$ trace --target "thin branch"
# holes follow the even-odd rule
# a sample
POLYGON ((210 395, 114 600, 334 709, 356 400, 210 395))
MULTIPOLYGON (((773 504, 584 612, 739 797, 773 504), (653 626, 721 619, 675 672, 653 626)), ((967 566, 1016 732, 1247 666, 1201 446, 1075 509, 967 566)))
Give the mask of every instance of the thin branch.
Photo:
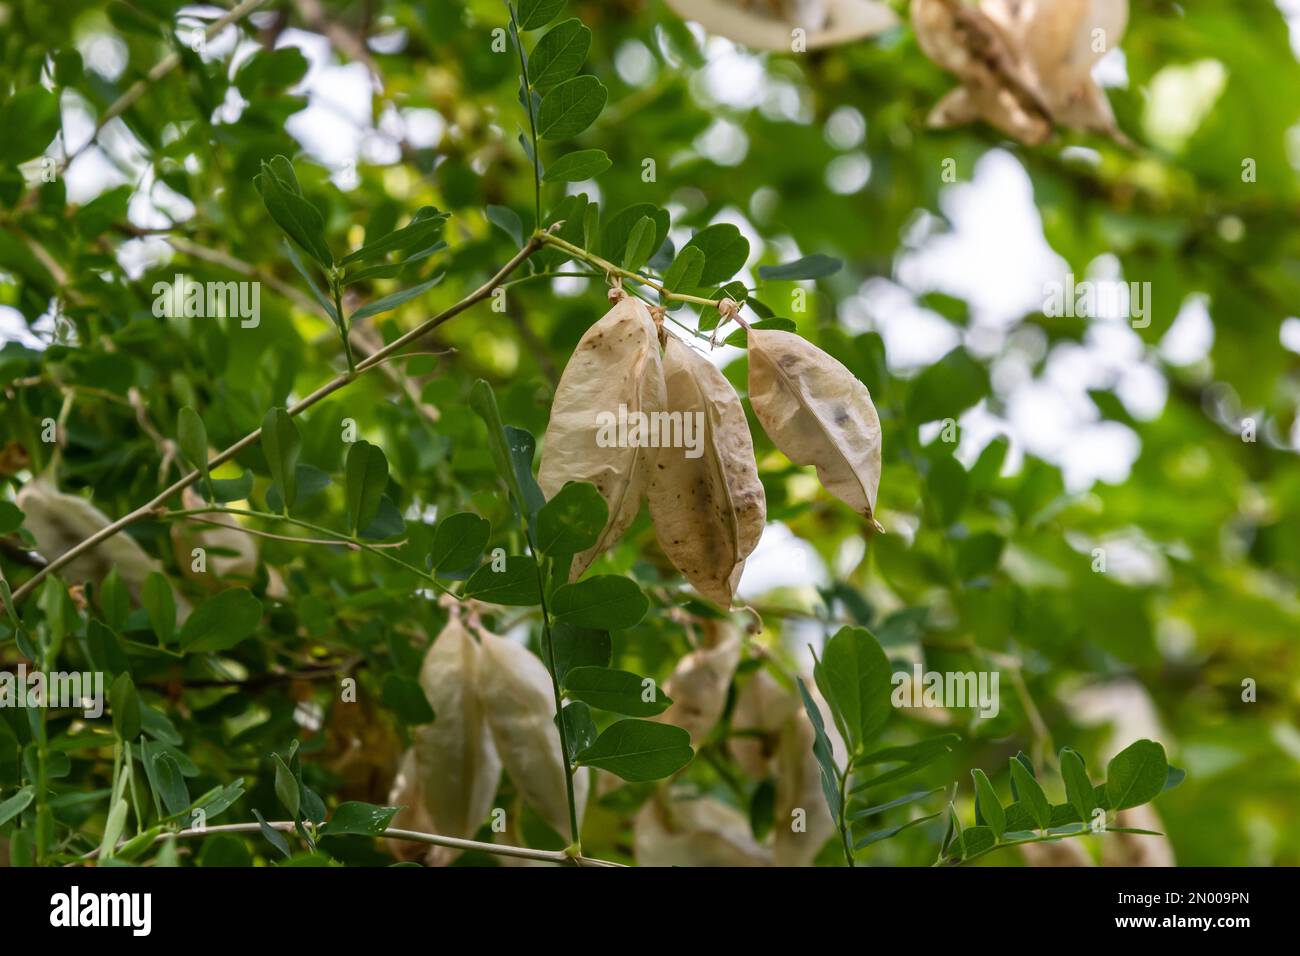
MULTIPOLYGON (((462 839, 418 831, 389 827, 380 836, 384 838, 409 841, 470 851, 478 851, 495 855, 569 865, 599 867, 623 867, 623 864, 581 856, 571 857, 563 851, 551 851, 462 839)), ((203 828, 160 833, 155 839, 155 843, 168 838, 199 838, 222 833, 259 833, 263 824, 254 822, 211 826, 203 828)), ((293 821, 275 821, 264 824, 275 830, 291 833, 296 830, 293 821)), ((98 848, 83 856, 83 860, 95 859, 99 853, 98 848)))
MULTIPOLYGON (((523 248, 483 285, 449 308, 422 323, 357 364, 356 369, 339 375, 290 407, 287 412, 290 417, 296 416, 356 380, 363 372, 380 365, 389 357, 485 298, 509 275, 541 247, 542 241, 534 236, 523 248)), ((129 526, 148 517, 166 504, 169 499, 200 479, 200 473, 195 470, 179 479, 148 502, 102 529, 53 560, 13 593, 13 604, 18 605, 33 592, 45 576, 60 569, 129 526)), ((230 460, 260 440, 262 431, 258 428, 212 458, 208 464, 209 471, 230 460)))
POLYGON ((534 238, 564 251, 573 257, 589 263, 602 271, 608 276, 616 276, 630 280, 653 289, 666 299, 696 304, 719 309, 725 300, 717 300, 686 294, 671 292, 660 283, 633 271, 625 269, 562 239, 548 232, 538 232, 534 238))

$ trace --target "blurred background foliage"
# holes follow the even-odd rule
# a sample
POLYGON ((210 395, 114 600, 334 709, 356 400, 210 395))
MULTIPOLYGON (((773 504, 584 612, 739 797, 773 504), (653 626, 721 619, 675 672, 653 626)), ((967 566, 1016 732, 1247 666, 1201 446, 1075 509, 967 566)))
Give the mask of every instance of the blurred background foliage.
MULTIPOLYGON (((954 81, 922 55, 909 28, 808 55, 757 55, 691 29, 659 2, 569 0, 596 37, 587 65, 610 89, 610 105, 577 145, 604 148, 614 165, 583 189, 610 214, 640 201, 670 209, 676 246, 710 221, 737 222, 752 242, 745 278, 754 295, 868 384, 885 428, 878 536, 752 429, 773 523, 741 592, 767 626, 756 640, 796 668, 840 621, 870 626, 900 670, 1002 670, 1001 713, 898 711, 888 734, 907 742, 936 721, 964 735, 952 758, 925 771, 926 786, 944 786, 983 766, 1005 793, 1007 756, 1075 746, 1094 768, 1136 736, 1158 738, 1188 779, 1155 804, 1179 864, 1300 864, 1300 462, 1300 322, 1300 17, 1271 2, 1135 1, 1109 97, 1134 149, 1067 131, 1041 149, 1006 142, 985 126, 930 132, 924 117, 954 81), (1049 316, 1041 308, 1044 260, 1056 272, 1151 283, 1151 323, 1049 316), (757 268, 814 252, 842 258, 844 269, 815 283, 758 282, 757 268), (1199 314, 1199 346, 1170 331, 1189 309, 1199 314), (988 273, 960 281, 973 241, 988 273), (978 194, 975 239, 956 219, 978 194), (1025 412, 1042 400, 1038 435, 1026 434, 1025 412)), ((517 62, 492 47, 505 10, 496 0, 278 3, 195 52, 188 39, 215 11, 167 0, 0 2, 0 389, 0 475, 6 500, 50 459, 40 427, 72 398, 59 483, 115 517, 151 498, 179 467, 167 444, 182 405, 197 408, 217 449, 258 427, 267 408, 306 394, 342 367, 336 335, 302 288, 252 181, 262 159, 290 155, 337 254, 400 225, 424 204, 450 212, 442 284, 357 332, 372 348, 463 297, 513 254, 512 242, 485 221, 486 204, 511 206, 531 227, 532 183, 518 137, 517 62), (195 279, 262 279, 262 323, 154 318, 152 286, 183 271, 195 279), (171 50, 181 62, 85 147, 96 117, 171 50), (40 156, 77 158, 46 183, 40 156)), ((444 616, 404 572, 356 553, 263 540, 252 585, 268 609, 257 638, 220 657, 173 659, 126 644, 143 699, 173 722, 192 794, 243 776, 248 792, 225 819, 275 815, 270 754, 300 736, 306 777, 327 797, 383 803, 410 720, 400 690, 444 616), (359 678, 361 708, 333 705, 340 673, 359 678)), ((467 390, 477 376, 494 383, 505 421, 542 434, 555 382, 579 336, 606 308, 602 284, 576 279, 511 284, 505 315, 481 304, 426 339, 422 355, 362 379, 299 418, 305 463, 338 476, 343 418, 386 451, 407 523, 471 509, 493 521, 493 546, 522 547, 467 390)), ((615 638, 616 662, 662 678, 688 649, 696 605, 658 548, 645 514, 600 568, 632 572, 655 602, 647 621, 615 638)), ((63 725, 71 760, 55 815, 90 848, 100 832, 112 751, 63 725)), ((629 818, 648 788, 631 784, 587 814, 587 852, 625 859, 629 818)), ((680 781, 753 812, 753 785, 736 783, 716 740, 680 781)), ((191 596, 202 592, 182 571, 188 549, 166 524, 145 520, 130 531, 191 596)), ((935 858, 939 822, 873 848, 872 862, 925 865, 935 858)), ((14 588, 33 572, 11 532, 1 560, 14 588)), ((342 507, 338 480, 303 511, 326 524, 342 507)), ((256 446, 217 474, 269 476, 256 446)), ((714 353, 744 394, 744 350, 714 353)), ((12 745, 0 752, 0 793, 18 781, 12 745)), ((349 290, 361 303, 396 288, 383 279, 349 290)), ((339 855, 359 862, 383 860, 361 839, 339 855)), ((21 659, 5 622, 0 664, 21 659)), ((3 714, 0 742, 23 731, 3 714)), ((62 666, 88 666, 71 643, 62 666)))

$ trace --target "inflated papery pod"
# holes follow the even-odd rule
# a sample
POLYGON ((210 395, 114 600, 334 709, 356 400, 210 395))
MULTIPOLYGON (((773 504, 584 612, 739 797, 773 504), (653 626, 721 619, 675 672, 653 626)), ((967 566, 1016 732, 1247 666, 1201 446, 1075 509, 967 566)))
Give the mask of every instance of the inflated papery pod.
MULTIPOLYGON (((404 754, 388 795, 387 805, 399 807, 391 823, 391 827, 421 832, 437 832, 424 806, 424 800, 414 749, 408 749, 404 754)), ((390 839, 382 841, 386 850, 398 860, 415 861, 425 857, 429 847, 419 843, 390 839)))
MULTIPOLYGON (((111 524, 110 519, 83 497, 62 493, 46 476, 36 476, 17 493, 15 503, 25 516, 24 526, 35 537, 39 554, 51 561, 61 556, 74 546, 111 524)), ((160 564, 149 556, 129 534, 123 532, 112 536, 76 558, 57 573, 68 583, 93 582, 97 585, 115 568, 132 598, 138 602, 143 584, 151 572, 160 570, 160 564)), ((178 613, 183 610, 178 599, 178 613)), ((189 612, 186 604, 183 613, 189 612)))
MULTIPOLYGON (((819 774, 819 766, 813 751, 814 732, 805 712, 801 707, 782 729, 776 764, 776 788, 773 833, 773 858, 777 866, 811 866, 821 848, 836 829, 825 799, 819 774)), ((843 770, 847 755, 844 742, 835 730, 831 715, 821 696, 814 691, 813 695, 826 724, 836 764, 843 770)))
POLYGON ((668 5, 683 18, 700 23, 707 31, 756 49, 778 52, 794 52, 846 43, 880 33, 897 24, 898 19, 886 3, 875 0, 668 0, 668 5))
MULTIPOLYGON (((565 771, 555 721, 555 701, 550 676, 541 660, 519 643, 481 631, 481 654, 476 671, 479 696, 501 761, 514 784, 537 813, 558 833, 567 838, 570 833, 565 771)), ((587 774, 579 772, 573 780, 579 821, 584 810, 588 784, 587 774)))
MULTIPOLYGON (((251 582, 256 578, 260 561, 260 553, 255 537, 241 530, 236 517, 213 513, 205 522, 172 522, 170 535, 177 564, 185 578, 216 592, 229 585, 221 579, 230 578, 243 582, 251 582), (206 571, 194 571, 193 551, 197 547, 207 551, 206 571)), ((268 567, 266 593, 270 597, 282 599, 288 596, 283 579, 275 568, 268 567)), ((192 487, 182 491, 182 506, 187 510, 199 509, 207 503, 192 487)))
POLYGON ((747 557, 755 549, 762 534, 766 516, 764 491, 759 479, 750 433, 740 398, 721 372, 706 358, 675 337, 668 336, 663 359, 667 418, 659 433, 660 446, 652 457, 649 503, 657 540, 674 565, 703 596, 729 609, 747 557))
POLYGON ((800 708, 793 693, 783 687, 765 670, 758 670, 740 687, 730 721, 732 734, 727 741, 728 752, 743 772, 752 780, 763 780, 771 775, 780 742, 781 730, 800 708))
POLYGON ((570 574, 576 580, 594 559, 617 542, 635 518, 648 484, 650 449, 644 417, 661 410, 664 403, 664 381, 656 324, 642 301, 629 296, 618 302, 582 336, 562 375, 554 399, 542 449, 538 483, 549 500, 570 481, 591 482, 609 504, 609 518, 595 546, 574 558, 570 574))
POLYGON ((733 867, 755 867, 771 865, 771 852, 755 842, 747 816, 739 810, 712 797, 693 797, 674 799, 661 792, 646 802, 638 814, 634 826, 634 847, 638 866, 733 867))
POLYGON ((879 418, 867 388, 843 364, 797 335, 785 331, 750 329, 748 333, 750 401, 756 416, 776 447, 797 465, 813 465, 824 488, 870 521, 874 518, 881 471, 882 436, 879 418))
POLYGON ((484 652, 454 613, 429 649, 420 669, 420 684, 436 716, 433 723, 413 729, 413 746, 425 809, 439 834, 460 838, 471 838, 487 818, 493 806, 502 766, 479 694, 477 675, 484 652))
POLYGON ((741 641, 730 622, 708 621, 705 626, 705 637, 699 648, 684 656, 678 663, 663 688, 674 703, 656 719, 686 729, 690 735, 692 746, 697 746, 718 723, 725 706, 729 689, 741 656, 741 641))

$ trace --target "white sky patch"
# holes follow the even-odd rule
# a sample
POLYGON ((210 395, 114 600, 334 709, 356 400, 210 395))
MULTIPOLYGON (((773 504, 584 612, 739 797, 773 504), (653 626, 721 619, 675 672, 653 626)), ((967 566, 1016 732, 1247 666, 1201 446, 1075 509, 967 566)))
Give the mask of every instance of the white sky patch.
POLYGON ((749 139, 738 124, 722 119, 717 119, 702 133, 696 137, 693 145, 697 152, 717 165, 727 167, 739 166, 749 153, 749 139))
POLYGON ((865 154, 856 152, 834 158, 826 167, 825 182, 832 192, 843 195, 856 193, 863 189, 869 181, 872 169, 871 161, 865 154))
POLYGON ((767 73, 760 58, 742 50, 729 41, 719 37, 710 37, 705 51, 706 65, 692 76, 692 88, 698 99, 738 109, 752 109, 762 102, 768 83, 767 73))
POLYGON ((811 544, 793 534, 786 525, 776 522, 766 525, 758 545, 747 560, 737 591, 738 596, 745 598, 757 597, 777 588, 790 587, 823 586, 830 581, 827 568, 811 544))
POLYGON ((1300 355, 1300 318, 1294 317, 1289 317, 1282 322, 1279 335, 1282 346, 1300 355))
POLYGON ((1300 60, 1300 0, 1276 0, 1277 6, 1287 21, 1290 32, 1291 45, 1296 57, 1300 60))
POLYGON ((1185 300, 1173 324, 1161 339, 1159 346, 1159 354, 1164 361, 1175 366, 1191 366, 1204 360, 1208 357, 1215 340, 1215 329, 1208 307, 1208 297, 1202 294, 1194 294, 1185 300))

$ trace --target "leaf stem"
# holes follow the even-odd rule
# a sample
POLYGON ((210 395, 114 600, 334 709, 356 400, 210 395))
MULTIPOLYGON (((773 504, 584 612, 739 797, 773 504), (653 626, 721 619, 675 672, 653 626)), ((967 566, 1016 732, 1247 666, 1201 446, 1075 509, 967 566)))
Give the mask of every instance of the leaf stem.
POLYGON ((557 236, 540 230, 533 238, 543 243, 554 246, 600 269, 608 276, 618 276, 638 283, 653 289, 666 299, 696 304, 718 309, 723 300, 716 300, 687 294, 671 292, 659 282, 648 278, 635 271, 627 270, 557 236))
MULTIPOLYGON (((378 366, 395 353, 490 295, 513 271, 542 247, 541 239, 534 237, 484 284, 452 306, 417 326, 357 364, 355 369, 339 375, 294 404, 286 412, 293 418, 356 380, 361 373, 378 366)), ((13 602, 15 606, 28 597, 46 576, 60 569, 129 526, 154 514, 171 498, 196 482, 200 477, 199 470, 193 470, 179 479, 152 499, 74 546, 50 562, 13 593, 13 602)), ((260 440, 262 431, 258 428, 212 458, 208 464, 209 471, 230 460, 260 440)))
POLYGON ((507 0, 506 5, 510 15, 513 37, 519 59, 521 72, 521 91, 529 122, 532 151, 531 158, 535 199, 535 212, 534 229, 542 229, 541 204, 541 185, 539 148, 532 86, 528 71, 527 61, 513 7, 507 0))

